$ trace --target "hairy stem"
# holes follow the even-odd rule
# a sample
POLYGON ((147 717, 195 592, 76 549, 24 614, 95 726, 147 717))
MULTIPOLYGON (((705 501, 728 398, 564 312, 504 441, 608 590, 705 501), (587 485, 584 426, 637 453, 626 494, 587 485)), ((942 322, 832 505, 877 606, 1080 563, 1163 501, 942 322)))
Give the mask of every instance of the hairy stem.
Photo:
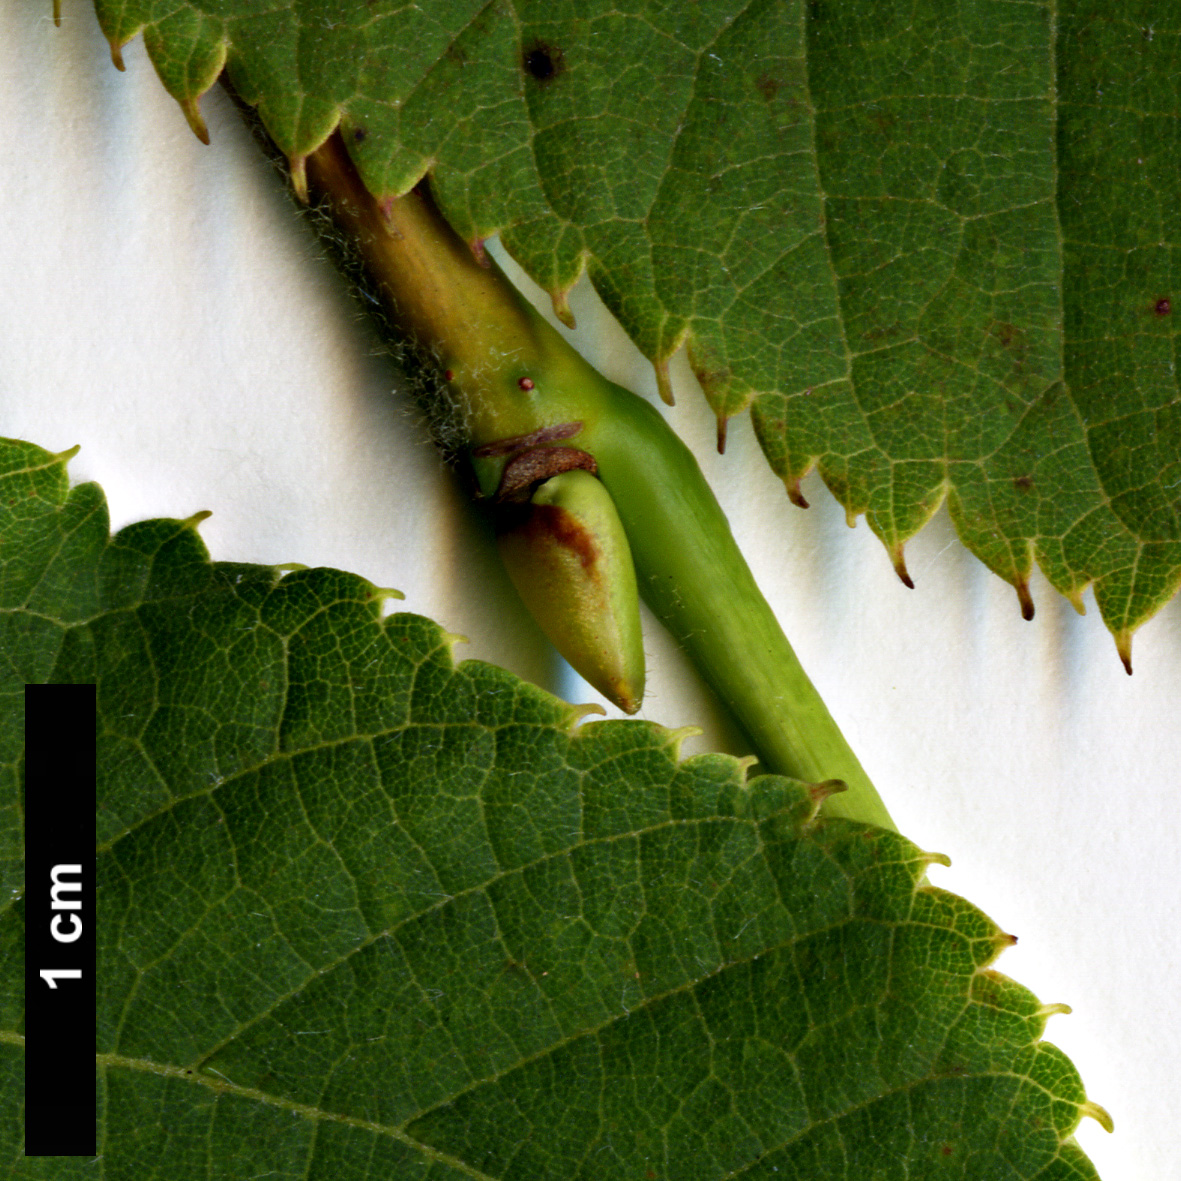
POLYGON ((507 457, 492 444, 566 426, 555 439, 593 455, 627 533, 642 597, 682 645, 745 730, 765 769, 814 783, 841 779, 849 790, 826 798, 824 812, 894 829, 887 810, 796 657, 735 543, 726 519, 691 453, 649 403, 600 376, 534 309, 492 263, 482 266, 419 189, 382 206, 365 189, 336 135, 306 161, 309 185, 353 243, 389 318, 437 358, 451 396, 448 411, 458 419, 481 494, 491 497, 500 484, 507 457))

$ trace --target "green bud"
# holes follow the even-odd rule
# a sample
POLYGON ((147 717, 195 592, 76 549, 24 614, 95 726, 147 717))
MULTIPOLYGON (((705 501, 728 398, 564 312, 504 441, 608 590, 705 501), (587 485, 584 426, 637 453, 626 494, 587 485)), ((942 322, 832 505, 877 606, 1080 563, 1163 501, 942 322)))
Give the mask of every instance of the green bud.
POLYGON ((636 577, 627 539, 611 496, 601 482, 587 470, 575 469, 554 476, 540 485, 526 505, 508 509, 497 541, 505 566, 525 604, 555 647, 580 675, 624 711, 634 714, 642 701, 645 671, 636 577))

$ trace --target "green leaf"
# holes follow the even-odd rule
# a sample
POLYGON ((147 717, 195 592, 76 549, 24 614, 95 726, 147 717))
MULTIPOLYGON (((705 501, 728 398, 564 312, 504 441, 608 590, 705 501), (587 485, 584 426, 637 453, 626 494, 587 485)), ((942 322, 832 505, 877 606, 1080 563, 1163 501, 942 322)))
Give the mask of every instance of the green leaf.
MULTIPOLYGON (((1050 1008, 987 966, 1011 940, 972 905, 926 882, 928 856, 894 833, 818 817, 814 790, 770 775, 746 781, 742 761, 716 754, 678 761, 679 734, 642 721, 575 725, 579 711, 489 664, 451 661, 451 637, 418 615, 381 615, 381 594, 356 575, 210 562, 192 521, 144 521, 108 538, 105 502, 94 484, 68 489, 65 456, 9 441, 0 448, 0 617, 7 639, 0 758, 6 815, 19 817, 20 695, 24 681, 96 681, 101 718, 98 852, 100 1177, 213 1170, 237 1178, 271 1171, 334 1176, 528 1177, 919 1176, 1077 1178, 1097 1175, 1070 1137, 1082 1114, 1095 1114, 1068 1059, 1040 1038, 1050 1008)), ((8 1075, 5 1149, 18 1176, 71 1176, 71 1166, 19 1156, 15 1102, 21 1065, 19 822, 8 825, 0 1049, 8 1075)))
POLYGON ((1181 584, 1181 451, 1176 342, 1181 33, 1170 0, 1073 0, 1069 3, 817 0, 717 0, 710 4, 583 5, 575 15, 533 2, 416 6, 310 1, 279 9, 242 0, 95 0, 104 31, 117 47, 142 30, 161 78, 190 114, 225 60, 233 85, 260 109, 272 135, 297 164, 339 124, 372 190, 399 194, 428 172, 447 217, 473 242, 499 231, 506 246, 560 306, 582 269, 660 374, 682 342, 720 420, 750 405, 766 455, 793 495, 813 464, 851 515, 864 513, 906 578, 902 547, 946 499, 960 537, 990 568, 1016 586, 1027 615, 1033 562, 1076 604, 1089 584, 1127 662, 1132 634, 1181 584))

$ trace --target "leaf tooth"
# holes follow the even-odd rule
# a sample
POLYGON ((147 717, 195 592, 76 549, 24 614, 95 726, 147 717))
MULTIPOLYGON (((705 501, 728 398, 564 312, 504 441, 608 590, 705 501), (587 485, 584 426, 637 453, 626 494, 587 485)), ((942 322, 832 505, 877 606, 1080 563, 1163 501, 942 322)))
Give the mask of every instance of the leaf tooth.
POLYGON ((840 779, 831 779, 809 785, 809 792, 818 810, 823 801, 832 796, 847 791, 848 787, 847 783, 840 779))
POLYGON ((848 785, 841 779, 832 779, 807 785, 810 807, 807 806, 797 822, 797 833, 802 835, 808 832, 821 816, 823 802, 831 796, 848 790, 848 785))
POLYGON ((211 510, 202 510, 180 521, 180 524, 184 527, 195 530, 207 519, 212 516, 211 510))
POLYGON ((478 264, 487 270, 491 265, 485 246, 485 239, 481 237, 475 237, 468 242, 469 249, 478 264))
MULTIPOLYGON (((805 509, 809 508, 809 503, 802 493, 800 476, 791 476, 784 479, 786 490, 790 501, 799 508, 805 509)), ((849 521, 851 526, 855 526, 855 518, 849 521)))
POLYGON ((288 156, 289 174, 293 190, 297 199, 301 205, 307 205, 309 197, 308 192, 308 185, 306 169, 306 154, 288 156))
POLYGON ((568 733, 585 718, 593 715, 606 716, 606 709, 600 703, 585 703, 581 704, 567 704, 566 727, 568 733))
MULTIPOLYGON (((389 587, 375 587, 371 588, 370 597, 380 602, 384 602, 388 600, 404 600, 406 596, 403 592, 398 589, 389 587)), ((457 639, 466 642, 466 637, 459 636, 457 639)))
POLYGON ((1043 1004, 1037 1010, 1036 1016, 1044 1020, 1050 1016, 1059 1015, 1070 1015, 1073 1011, 1070 1005, 1059 1002, 1053 1002, 1055 1003, 1043 1004))
POLYGON ((925 868, 931 865, 936 864, 949 868, 952 864, 951 858, 944 853, 930 852, 925 851, 921 853, 920 858, 925 868))
POLYGON ((675 404, 675 400, 669 370, 668 357, 654 360, 653 364, 659 396, 665 404, 671 406, 675 404))
POLYGON ((1082 597, 1082 588, 1078 587, 1073 587, 1063 592, 1065 596, 1079 615, 1086 616, 1086 607, 1082 597))
POLYGON ((1023 619, 1030 622, 1035 617, 1035 608, 1027 580, 1024 576, 1019 576, 1014 584, 1021 607, 1023 619))
POLYGON ((698 736, 705 732, 697 725, 687 725, 677 728, 667 728, 665 738, 674 761, 679 763, 681 759, 681 747, 687 738, 698 736))
POLYGON ((904 545, 901 541, 890 548, 890 555, 896 573, 903 584, 909 589, 914 589, 914 583, 909 574, 906 566, 904 554, 904 545))
POLYGON ((290 562, 286 563, 275 564, 272 569, 281 575, 306 570, 309 568, 306 564, 297 562, 290 562))
POLYGON ((197 98, 192 96, 177 100, 192 131, 203 144, 209 145, 211 141, 207 127, 200 111, 197 98))
POLYGON ((549 292, 551 298, 554 314, 561 323, 571 330, 576 329, 576 321, 569 304, 568 297, 569 291, 556 289, 549 292))
POLYGON ((1079 1105, 1080 1117, 1088 1117, 1094 1119, 1109 1134, 1114 1131, 1114 1122, 1106 1109, 1088 1100, 1079 1105))
POLYGON ((1117 650, 1126 672, 1130 676, 1133 672, 1131 656, 1132 634, 1130 629, 1126 628, 1114 633, 1117 650))
POLYGON ((741 782, 746 785, 749 781, 749 772, 751 767, 757 765, 759 761, 758 756, 751 755, 740 757, 735 759, 741 778, 741 782))

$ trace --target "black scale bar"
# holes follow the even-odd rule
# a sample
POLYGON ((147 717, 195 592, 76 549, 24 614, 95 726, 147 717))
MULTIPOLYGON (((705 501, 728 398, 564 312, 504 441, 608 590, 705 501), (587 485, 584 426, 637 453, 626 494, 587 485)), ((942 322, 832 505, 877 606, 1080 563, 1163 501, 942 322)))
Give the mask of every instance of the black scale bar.
POLYGON ((26 920, 25 1147, 26 1156, 93 1156, 96 1152, 96 1068, 95 815, 95 688, 91 685, 28 685, 25 689, 25 916, 26 920))

